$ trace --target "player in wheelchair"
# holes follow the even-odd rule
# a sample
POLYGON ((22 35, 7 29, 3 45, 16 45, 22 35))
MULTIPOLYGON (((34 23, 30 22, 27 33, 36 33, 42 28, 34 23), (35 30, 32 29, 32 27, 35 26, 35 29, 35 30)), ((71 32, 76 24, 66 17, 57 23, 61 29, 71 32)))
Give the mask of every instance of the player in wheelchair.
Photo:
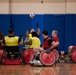
MULTIPOLYGON (((44 43, 42 44, 42 47, 39 46, 35 46, 36 44, 35 43, 32 50, 28 50, 24 52, 25 54, 24 56, 26 59, 25 59, 25 62, 26 62, 32 59, 34 60, 37 56, 40 55, 39 58, 40 61, 42 62, 44 65, 50 65, 50 63, 49 64, 43 63, 43 61, 40 60, 45 60, 45 59, 42 59, 41 57, 47 58, 46 59, 50 57, 47 56, 48 54, 49 56, 53 56, 53 58, 51 59, 50 60, 53 60, 54 59, 54 62, 51 62, 51 63, 54 63, 55 62, 55 55, 52 52, 50 53, 50 51, 56 47, 56 43, 48 36, 48 31, 45 30, 45 31, 44 30, 42 35, 44 39, 44 43), (31 56, 34 56, 35 55, 34 59, 33 59, 33 57, 31 58, 31 56), (29 52, 29 51, 33 51, 33 52, 29 52), (43 55, 42 57, 41 55, 43 55), (29 59, 30 57, 31 59, 29 59), (35 52, 33 53, 33 52, 35 52), (32 55, 30 56, 30 55, 32 55), (29 57, 29 58, 28 57, 29 57), (28 59, 27 59, 28 58, 28 59), (29 59, 29 60, 28 60, 29 59)), ((46 60, 47 62, 50 62, 49 59, 48 59, 48 61, 46 60)), ((25 43, 27 42, 25 41, 25 43)), ((37 40, 36 43, 37 43, 37 40)), ((56 51, 55 52, 56 53, 56 51)), ((35 42, 35 41, 34 41, 35 42)), ((32 63, 32 62, 31 63, 32 63)))
POLYGON ((2 46, 2 42, 4 39, 4 37, 2 31, 0 29, 0 49, 4 49, 4 46, 2 46))
MULTIPOLYGON (((9 29, 8 34, 8 36, 5 36, 5 37, 2 43, 3 43, 4 46, 5 44, 5 49, 6 55, 4 61, 5 65, 8 61, 8 64, 11 64, 12 62, 9 61, 14 61, 15 60, 19 58, 20 58, 20 56, 19 45, 22 45, 23 44, 23 40, 22 40, 17 36, 14 35, 14 33, 13 29, 9 29)), ((16 61, 14 63, 15 65, 16 61)))
POLYGON ((68 59, 69 63, 71 59, 75 64, 76 62, 76 46, 72 45, 73 46, 69 46, 68 49, 68 55, 69 61, 68 59))
POLYGON ((26 44, 26 46, 28 46, 28 47, 25 47, 23 52, 23 58, 25 63, 30 63, 30 60, 32 60, 34 56, 34 50, 33 49, 34 49, 34 47, 40 47, 41 43, 40 39, 38 38, 38 36, 36 32, 32 32, 31 34, 32 34, 32 37, 30 39, 26 40, 24 42, 26 44), (29 46, 28 45, 29 45, 29 46))

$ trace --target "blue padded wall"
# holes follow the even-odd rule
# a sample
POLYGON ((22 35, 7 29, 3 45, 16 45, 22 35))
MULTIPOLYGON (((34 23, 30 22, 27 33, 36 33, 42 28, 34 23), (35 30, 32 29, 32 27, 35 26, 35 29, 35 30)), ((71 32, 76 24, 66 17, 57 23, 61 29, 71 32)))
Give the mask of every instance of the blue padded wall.
POLYGON ((73 45, 76 45, 76 14, 73 14, 73 20, 72 18, 73 24, 73 28, 72 26, 73 30, 73 45))
MULTIPOLYGON (((44 15, 40 14, 36 14, 34 18, 32 20, 29 15, 30 14, 10 14, 12 15, 8 14, 0 14, 0 30, 2 30, 5 36, 6 35, 8 34, 8 30, 11 26, 14 30, 15 31, 15 35, 21 36, 19 35, 23 34, 25 37, 25 33, 28 27, 31 28, 35 28, 36 32, 37 30, 37 29, 35 25, 38 23, 41 30, 41 32, 44 30, 44 29, 49 31, 49 35, 51 38, 51 34, 52 30, 56 30, 60 33, 58 35, 60 40, 59 53, 61 50, 65 50, 63 51, 68 52, 68 46, 72 45, 76 45, 76 14, 64 14, 66 15, 62 14, 63 15, 59 14, 61 15, 55 14, 42 14, 44 15)), ((41 34, 40 36, 40 40, 43 41, 42 33, 41 34)))
POLYGON ((3 23, 3 18, 1 14, 0 17, 0 30, 1 30, 4 28, 2 27, 3 25, 2 21, 3 23))
MULTIPOLYGON (((36 16, 32 19, 31 20, 31 27, 35 29, 37 33, 36 23, 37 24, 38 22, 39 26, 39 27, 41 31, 42 32, 43 30, 43 26, 44 28, 43 23, 43 15, 39 15, 41 14, 37 15, 34 15, 36 16)), ((42 33, 40 35, 40 39, 42 43, 43 40, 42 33)))
POLYGON ((44 30, 48 30, 49 34, 49 36, 51 36, 52 28, 52 18, 53 16, 49 14, 45 14, 44 17, 44 30))
POLYGON ((15 34, 15 35, 20 36, 22 33, 23 35, 23 16, 21 15, 11 15, 12 17, 12 25, 14 26, 12 26, 14 30, 15 34))
POLYGON ((44 29, 48 30, 49 32, 49 36, 51 36, 52 30, 56 30, 60 33, 58 35, 59 37, 60 43, 59 48, 59 52, 62 50, 64 50, 64 15, 44 15, 44 29))
POLYGON ((65 52, 68 52, 68 47, 73 44, 73 37, 72 39, 73 35, 73 15, 71 14, 66 14, 65 17, 65 31, 64 29, 65 33, 65 38, 64 36, 65 40, 65 44, 64 49, 65 47, 65 52))
POLYGON ((29 16, 30 15, 22 15, 20 14, 16 15, 18 14, 13 14, 12 17, 12 26, 15 32, 16 33, 14 34, 19 36, 23 34, 25 36, 26 31, 29 25, 30 28, 31 24, 31 20, 29 16))
POLYGON ((2 21, 3 25, 3 30, 2 30, 5 35, 8 35, 8 30, 10 27, 10 15, 3 15, 3 23, 2 21))
POLYGON ((26 30, 31 27, 31 20, 29 16, 30 15, 24 15, 23 18, 23 25, 24 23, 23 28, 24 35, 25 37, 26 30))
POLYGON ((2 31, 4 35, 8 35, 8 30, 10 27, 10 15, 8 14, 1 14, 0 17, 0 30, 2 31))
MULTIPOLYGON (((20 35, 24 35, 25 36, 26 35, 26 31, 29 25, 30 28, 31 26, 31 20, 29 16, 30 15, 25 15, 17 14, 13 14, 11 15, 12 17, 12 28, 14 29, 15 35, 20 36, 20 35)), ((20 49, 23 49, 21 48, 25 45, 21 46, 20 45, 20 49)))
POLYGON ((53 15, 52 22, 52 30, 57 30, 58 31, 58 35, 60 43, 58 51, 60 52, 60 51, 64 50, 65 52, 64 47, 64 35, 65 37, 64 32, 64 24, 65 26, 64 19, 64 15, 53 15))

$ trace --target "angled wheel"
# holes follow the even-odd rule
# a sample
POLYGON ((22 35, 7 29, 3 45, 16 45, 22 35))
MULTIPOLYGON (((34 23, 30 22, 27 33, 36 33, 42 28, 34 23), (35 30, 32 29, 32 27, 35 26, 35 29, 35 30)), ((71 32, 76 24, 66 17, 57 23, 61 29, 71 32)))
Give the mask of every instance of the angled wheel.
POLYGON ((34 51, 31 49, 27 49, 29 50, 25 50, 23 54, 23 59, 25 63, 30 63, 30 62, 34 57, 34 51))
POLYGON ((54 64, 55 62, 55 56, 53 52, 51 52, 48 54, 47 55, 46 51, 42 51, 44 52, 41 52, 40 56, 40 60, 42 64, 46 66, 50 66, 54 64))
POLYGON ((59 54, 57 50, 55 48, 52 52, 54 53, 56 60, 56 62, 59 58, 59 54))
POLYGON ((0 49, 0 62, 5 56, 6 55, 4 50, 2 49, 0 49))
POLYGON ((76 50, 74 50, 71 55, 71 57, 72 61, 76 63, 76 50))

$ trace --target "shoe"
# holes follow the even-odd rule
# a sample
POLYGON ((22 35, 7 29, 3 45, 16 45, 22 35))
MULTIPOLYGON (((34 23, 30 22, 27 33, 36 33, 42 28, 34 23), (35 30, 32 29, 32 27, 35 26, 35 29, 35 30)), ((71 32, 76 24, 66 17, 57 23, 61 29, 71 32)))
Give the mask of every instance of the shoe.
POLYGON ((39 60, 39 57, 37 55, 36 60, 39 60))
POLYGON ((40 61, 39 60, 35 60, 34 63, 34 65, 37 65, 35 66, 40 65, 38 66, 42 65, 40 61))
POLYGON ((30 64, 33 64, 33 61, 31 59, 30 64))
POLYGON ((42 63, 38 60, 37 59, 37 64, 40 65, 42 65, 42 63))

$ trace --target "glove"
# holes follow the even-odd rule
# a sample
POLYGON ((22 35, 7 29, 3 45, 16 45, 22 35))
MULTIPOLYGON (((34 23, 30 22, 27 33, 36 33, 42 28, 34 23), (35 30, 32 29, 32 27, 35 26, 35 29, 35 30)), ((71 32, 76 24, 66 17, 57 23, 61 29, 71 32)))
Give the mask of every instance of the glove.
POLYGON ((23 35, 20 35, 20 38, 23 38, 23 35))
POLYGON ((20 35, 20 39, 23 40, 24 36, 22 35, 20 35))
POLYGON ((36 27, 39 28, 39 24, 37 22, 36 27))
POLYGON ((50 53, 51 49, 47 49, 46 52, 48 55, 50 53))

